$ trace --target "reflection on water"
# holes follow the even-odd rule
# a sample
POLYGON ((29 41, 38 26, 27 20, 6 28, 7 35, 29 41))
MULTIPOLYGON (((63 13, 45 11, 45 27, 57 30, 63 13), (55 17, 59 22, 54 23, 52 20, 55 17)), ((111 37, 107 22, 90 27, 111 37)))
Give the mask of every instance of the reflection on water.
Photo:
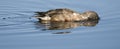
POLYGON ((55 22, 45 21, 37 22, 36 24, 37 28, 41 26, 44 26, 46 28, 44 29, 42 30, 56 30, 67 29, 74 28, 82 26, 90 27, 91 26, 96 26, 96 23, 97 25, 99 20, 90 20, 92 21, 87 21, 73 22, 55 22), (47 23, 46 24, 46 22, 47 22, 47 23))
POLYGON ((72 33, 68 31, 66 32, 57 32, 52 34, 67 34, 72 33))

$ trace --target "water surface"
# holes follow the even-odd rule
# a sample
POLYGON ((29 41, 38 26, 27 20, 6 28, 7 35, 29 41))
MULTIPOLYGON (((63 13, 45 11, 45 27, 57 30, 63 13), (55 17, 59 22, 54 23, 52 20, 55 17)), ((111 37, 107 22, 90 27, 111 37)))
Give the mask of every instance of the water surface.
POLYGON ((120 11, 119 0, 108 1, 98 0, 90 1, 92 0, 69 0, 71 1, 65 0, 27 0, 3 0, 1 1, 0 2, 0 49, 120 49, 120 28, 120 11), (57 8, 68 8, 74 10, 78 12, 84 12, 89 10, 96 11, 99 15, 101 19, 97 22, 95 22, 91 23, 95 25, 91 26, 87 26, 84 24, 89 24, 92 22, 81 23, 72 23, 72 22, 65 24, 67 23, 62 23, 61 22, 62 26, 58 26, 61 25, 58 23, 57 28, 53 26, 52 30, 48 30, 49 24, 43 24, 39 23, 37 19, 33 17, 36 11, 46 11, 51 9, 55 9, 57 8), (71 25, 71 27, 64 28, 63 29, 64 24, 66 26, 71 25), (62 28, 58 28, 61 27, 63 27, 62 28), (75 26, 77 27, 74 27, 75 26))

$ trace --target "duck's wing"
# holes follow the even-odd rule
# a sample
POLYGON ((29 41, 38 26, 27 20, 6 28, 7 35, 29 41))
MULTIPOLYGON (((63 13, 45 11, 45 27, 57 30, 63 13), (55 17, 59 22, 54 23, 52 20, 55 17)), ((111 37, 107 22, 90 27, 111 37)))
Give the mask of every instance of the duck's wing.
POLYGON ((70 14, 71 14, 75 12, 75 11, 65 8, 60 8, 62 9, 53 9, 46 12, 47 15, 56 14, 67 14, 65 13, 70 14))

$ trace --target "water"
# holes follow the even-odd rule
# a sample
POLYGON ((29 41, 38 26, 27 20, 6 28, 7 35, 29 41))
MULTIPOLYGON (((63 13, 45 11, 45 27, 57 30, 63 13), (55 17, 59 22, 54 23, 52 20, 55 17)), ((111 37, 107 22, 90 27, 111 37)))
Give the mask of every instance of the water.
MULTIPOLYGON (((69 0, 71 1, 65 0, 1 0, 0 3, 0 49, 120 49, 120 35, 119 37, 120 33, 120 11, 119 0, 108 1, 96 0, 93 1, 89 0, 69 0), (57 8, 67 8, 72 9, 79 12, 82 12, 90 10, 95 11, 98 13, 101 19, 96 23, 95 22, 94 26, 86 26, 80 23, 82 25, 78 25, 75 27, 70 28, 66 29, 61 28, 52 30, 47 30, 49 26, 47 26, 44 24, 39 23, 37 19, 33 17, 35 13, 33 12, 40 11, 46 11, 51 9, 55 9, 57 8)), ((75 24, 75 25, 79 23, 71 23, 73 24, 66 23, 69 25, 75 24)))

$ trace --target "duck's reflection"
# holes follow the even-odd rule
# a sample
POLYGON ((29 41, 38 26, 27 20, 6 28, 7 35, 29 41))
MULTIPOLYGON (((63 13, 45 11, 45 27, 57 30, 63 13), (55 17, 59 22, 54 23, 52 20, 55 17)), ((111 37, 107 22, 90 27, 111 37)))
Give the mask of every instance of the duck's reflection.
POLYGON ((68 31, 65 31, 67 32, 56 32, 52 34, 68 34, 72 32, 68 31))
POLYGON ((74 22, 53 22, 45 21, 41 21, 36 23, 37 26, 44 26, 45 29, 42 30, 56 30, 67 29, 74 28, 82 26, 96 26, 96 25, 98 22, 98 20, 93 20, 95 21, 90 20, 92 21, 88 21, 74 22))
MULTIPOLYGON (((37 28, 43 30, 41 31, 52 30, 61 30, 73 28, 80 27, 80 26, 91 27, 96 26, 97 23, 98 25, 99 20, 90 20, 92 21, 87 21, 73 22, 56 22, 44 21, 40 21, 35 24, 37 28)), ((54 34, 67 34, 72 32, 70 31, 62 31, 53 33, 54 34)))

